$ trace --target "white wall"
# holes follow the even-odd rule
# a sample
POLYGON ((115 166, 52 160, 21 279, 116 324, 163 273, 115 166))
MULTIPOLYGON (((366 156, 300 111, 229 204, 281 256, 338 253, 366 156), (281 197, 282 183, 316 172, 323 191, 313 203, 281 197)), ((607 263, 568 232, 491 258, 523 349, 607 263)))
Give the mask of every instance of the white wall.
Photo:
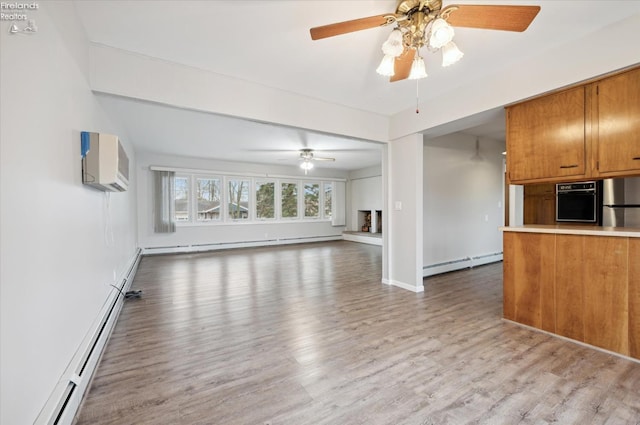
MULTIPOLYGON (((153 195, 152 188, 152 174, 148 166, 158 166, 187 169, 239 173, 296 176, 304 181, 305 175, 299 167, 242 163, 146 153, 139 153, 138 158, 138 190, 140 194, 138 201, 139 220, 138 225, 140 247, 146 248, 169 247, 214 244, 228 244, 249 242, 253 244, 269 243, 300 238, 318 238, 334 236, 341 236, 344 226, 332 226, 330 221, 321 221, 297 220, 291 223, 273 223, 197 225, 178 225, 175 233, 163 234, 154 233, 152 218, 153 195)), ((316 167, 308 177, 313 178, 326 178, 327 182, 335 178, 346 179, 348 173, 337 170, 328 170, 316 167)))
POLYGON ((383 282, 416 292, 420 292, 424 290, 422 278, 423 226, 422 216, 423 202, 423 137, 417 134, 395 140, 387 146, 383 167, 385 177, 388 186, 385 193, 387 218, 382 221, 386 225, 385 236, 383 242, 383 253, 388 255, 388 263, 383 263, 383 282))
POLYGON ((354 231, 358 231, 358 210, 383 210, 382 189, 382 166, 375 166, 353 171, 349 173, 348 185, 348 212, 349 210, 347 225, 349 230, 354 231))
POLYGON ((1 259, 0 282, 1 424, 32 424, 58 382, 109 295, 115 272, 120 279, 136 251, 135 169, 132 177, 134 183, 129 192, 112 194, 109 199, 102 193, 81 185, 80 152, 80 131, 87 130, 121 134, 131 160, 135 161, 134 151, 124 135, 111 124, 98 105, 88 85, 88 52, 86 40, 72 4, 65 2, 39 2, 39 10, 30 13, 37 22, 38 32, 31 35, 8 35, 9 21, 0 21, 0 122, 0 253, 1 259))
POLYGON ((488 139, 480 141, 479 160, 475 160, 475 137, 460 133, 456 133, 424 141, 424 258, 423 262, 425 267, 447 262, 502 252, 502 239, 498 227, 504 224, 503 180, 503 157, 504 143, 488 139))

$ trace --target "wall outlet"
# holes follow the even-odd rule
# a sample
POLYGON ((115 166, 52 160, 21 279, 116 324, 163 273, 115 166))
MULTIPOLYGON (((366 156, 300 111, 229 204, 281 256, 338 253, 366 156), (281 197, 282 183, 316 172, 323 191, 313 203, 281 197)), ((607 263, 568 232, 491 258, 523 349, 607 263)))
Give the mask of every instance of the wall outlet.
POLYGON ((489 216, 490 215, 486 214, 484 216, 484 221, 487 222, 489 221, 489 216))

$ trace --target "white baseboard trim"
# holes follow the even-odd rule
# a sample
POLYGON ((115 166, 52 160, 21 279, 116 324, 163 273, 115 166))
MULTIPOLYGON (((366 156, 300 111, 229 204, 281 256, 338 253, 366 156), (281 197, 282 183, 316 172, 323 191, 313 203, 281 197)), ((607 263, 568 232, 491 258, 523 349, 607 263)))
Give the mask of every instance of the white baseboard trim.
POLYGON ((349 241, 368 244, 373 245, 382 246, 382 237, 369 237, 365 235, 354 234, 344 233, 343 235, 343 239, 349 241))
POLYGON ((400 287, 400 288, 411 291, 416 293, 423 292, 424 290, 424 286, 422 285, 417 286, 402 282, 393 280, 391 279, 382 279, 382 283, 387 285, 400 287))
POLYGON ((463 258, 446 262, 428 265, 423 267, 423 277, 426 277, 444 273, 478 266, 502 261, 503 257, 502 251, 501 253, 495 253, 463 258))
MULTIPOLYGON (((125 298, 114 288, 107 298, 97 317, 81 343, 54 390, 36 419, 33 425, 71 425, 81 404, 103 352, 118 317, 125 298)), ((125 272, 120 279, 121 284, 117 286, 123 294, 129 290, 136 273, 142 254, 141 249, 137 249, 125 272)))
POLYGON ((321 236, 313 237, 289 238, 266 240, 235 242, 212 243, 206 244, 198 244, 175 246, 151 247, 146 247, 142 248, 142 255, 182 253, 191 253, 211 251, 226 249, 259 247, 285 245, 293 244, 330 241, 343 240, 343 234, 339 235, 321 236))

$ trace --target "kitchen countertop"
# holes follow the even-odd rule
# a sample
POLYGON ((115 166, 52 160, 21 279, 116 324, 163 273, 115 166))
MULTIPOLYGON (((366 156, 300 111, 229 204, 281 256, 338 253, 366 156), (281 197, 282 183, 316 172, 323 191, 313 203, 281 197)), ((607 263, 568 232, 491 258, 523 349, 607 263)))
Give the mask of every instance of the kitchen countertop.
POLYGON ((640 228, 609 227, 591 226, 569 225, 561 224, 563 225, 532 225, 514 226, 500 227, 500 230, 506 232, 517 232, 540 233, 559 234, 580 235, 603 236, 628 237, 640 238, 640 228))

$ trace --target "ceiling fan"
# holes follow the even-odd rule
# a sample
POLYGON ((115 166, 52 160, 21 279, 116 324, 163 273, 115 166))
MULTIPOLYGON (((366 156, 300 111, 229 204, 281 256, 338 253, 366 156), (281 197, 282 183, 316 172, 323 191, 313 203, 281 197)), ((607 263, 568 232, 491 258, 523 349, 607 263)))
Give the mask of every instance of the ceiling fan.
POLYGON ((382 49, 385 55, 376 72, 389 77, 391 82, 407 79, 419 79, 427 76, 424 63, 419 51, 422 47, 426 47, 431 51, 441 50, 443 54, 443 66, 447 66, 459 60, 463 54, 452 41, 454 33, 453 27, 463 27, 521 32, 527 29, 540 10, 540 6, 490 5, 450 5, 442 8, 442 0, 400 0, 395 12, 326 25, 310 29, 312 41, 381 26, 396 25, 382 49))
POLYGON ((314 155, 314 151, 311 149, 302 149, 299 153, 299 160, 303 161, 300 166, 305 172, 305 176, 313 167, 313 161, 335 161, 335 158, 325 157, 319 157, 314 155))

